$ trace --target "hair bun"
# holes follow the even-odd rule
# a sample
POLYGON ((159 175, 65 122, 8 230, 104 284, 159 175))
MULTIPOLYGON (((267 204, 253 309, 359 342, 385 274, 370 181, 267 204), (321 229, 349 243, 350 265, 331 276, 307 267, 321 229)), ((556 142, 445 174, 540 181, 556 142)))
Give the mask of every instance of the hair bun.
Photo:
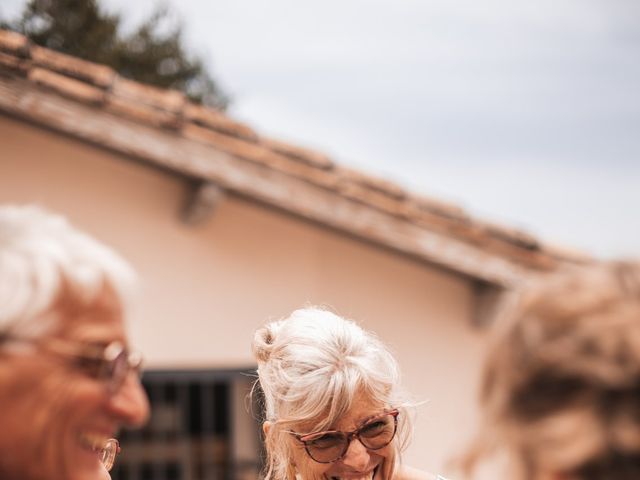
POLYGON ((252 345, 252 351, 258 363, 265 363, 269 360, 275 344, 278 332, 282 324, 282 321, 274 321, 258 329, 255 333, 252 345))

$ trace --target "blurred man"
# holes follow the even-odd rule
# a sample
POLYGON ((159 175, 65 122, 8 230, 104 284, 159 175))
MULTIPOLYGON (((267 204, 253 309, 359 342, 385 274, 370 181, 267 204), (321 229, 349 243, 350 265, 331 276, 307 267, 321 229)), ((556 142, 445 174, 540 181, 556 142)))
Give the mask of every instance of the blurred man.
POLYGON ((130 352, 124 322, 129 298, 135 283, 133 272, 127 264, 111 250, 69 225, 63 218, 32 207, 0 206, 0 479, 5 480, 33 480, 37 479, 92 480, 104 478, 106 474, 98 456, 101 446, 123 426, 140 426, 148 416, 148 402, 140 383, 137 371, 141 362, 140 355, 130 352))

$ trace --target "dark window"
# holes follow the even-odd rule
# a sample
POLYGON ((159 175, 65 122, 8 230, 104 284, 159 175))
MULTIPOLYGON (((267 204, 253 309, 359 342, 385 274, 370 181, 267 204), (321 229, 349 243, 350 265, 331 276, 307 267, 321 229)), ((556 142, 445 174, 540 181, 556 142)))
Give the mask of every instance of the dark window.
POLYGON ((254 379, 249 371, 146 371, 141 381, 150 399, 151 415, 149 423, 142 430, 122 432, 119 438, 122 449, 112 473, 113 480, 252 480, 259 477, 261 452, 260 427, 255 408, 248 407, 247 397, 254 379))

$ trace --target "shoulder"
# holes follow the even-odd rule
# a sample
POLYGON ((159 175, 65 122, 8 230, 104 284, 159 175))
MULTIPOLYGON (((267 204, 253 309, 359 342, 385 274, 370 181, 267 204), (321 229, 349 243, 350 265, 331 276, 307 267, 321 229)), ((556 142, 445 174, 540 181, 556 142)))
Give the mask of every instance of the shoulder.
POLYGON ((396 476, 396 480, 448 480, 444 478, 444 477, 421 470, 403 465, 401 465, 398 469, 396 476))

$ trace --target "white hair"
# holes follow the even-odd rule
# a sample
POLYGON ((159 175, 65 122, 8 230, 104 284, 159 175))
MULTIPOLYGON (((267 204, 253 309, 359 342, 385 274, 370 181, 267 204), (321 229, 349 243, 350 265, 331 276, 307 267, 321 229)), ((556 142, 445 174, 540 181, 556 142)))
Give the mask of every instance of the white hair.
MULTIPOLYGON (((329 311, 314 306, 294 311, 288 318, 270 323, 256 331, 253 343, 253 351, 258 363, 259 383, 264 395, 265 417, 272 425, 266 436, 267 464, 266 480, 290 480, 294 475, 291 465, 290 441, 286 441, 286 431, 297 425, 303 424, 315 431, 327 429, 349 410, 357 395, 364 394, 375 403, 385 407, 403 407, 407 405, 406 399, 400 388, 400 374, 396 360, 382 342, 373 334, 364 330, 353 321, 344 319, 329 311)), ((400 451, 408 442, 411 428, 408 416, 402 414, 396 447, 400 451)))
POLYGON ((47 315, 64 294, 70 294, 75 301, 89 306, 100 295, 105 287, 111 288, 124 310, 129 302, 135 282, 135 275, 127 263, 111 250, 87 235, 75 229, 61 216, 49 213, 36 206, 12 206, 0 206, 0 335, 5 334, 34 338, 47 334, 55 326, 58 319, 53 315, 47 315))

